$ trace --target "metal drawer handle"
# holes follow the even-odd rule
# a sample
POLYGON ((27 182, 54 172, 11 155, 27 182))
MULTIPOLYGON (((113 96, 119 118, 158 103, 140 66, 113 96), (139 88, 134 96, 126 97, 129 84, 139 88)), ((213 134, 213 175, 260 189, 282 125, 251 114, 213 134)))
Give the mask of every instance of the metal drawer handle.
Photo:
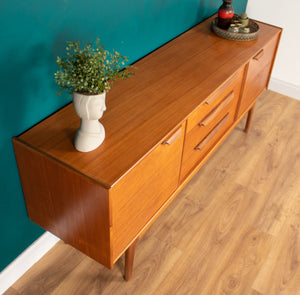
POLYGON ((181 136, 182 132, 182 128, 180 126, 180 130, 179 128, 171 137, 166 140, 167 141, 162 142, 162 144, 170 145, 172 144, 181 136))
POLYGON ((221 130, 228 121, 229 119, 229 113, 226 114, 226 115, 216 126, 199 144, 193 149, 198 150, 202 150, 211 139, 221 130))
POLYGON ((197 124, 200 126, 206 126, 210 124, 224 108, 233 100, 234 96, 234 91, 232 90, 219 105, 217 108, 210 113, 211 114, 199 123, 197 124))
POLYGON ((259 54, 257 54, 252 58, 257 61, 258 61, 263 57, 264 53, 264 49, 262 49, 257 53, 259 54))

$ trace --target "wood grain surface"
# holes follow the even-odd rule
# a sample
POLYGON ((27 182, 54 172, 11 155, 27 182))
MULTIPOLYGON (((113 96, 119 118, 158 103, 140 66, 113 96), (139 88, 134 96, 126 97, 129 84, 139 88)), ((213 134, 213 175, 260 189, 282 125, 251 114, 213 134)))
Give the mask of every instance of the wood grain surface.
POLYGON ((225 142, 195 176, 141 239, 136 247, 134 275, 131 281, 125 282, 123 278, 124 256, 117 262, 112 272, 68 245, 60 242, 54 247, 19 280, 4 295, 60 294, 111 295, 186 295, 300 295, 300 127, 300 102, 270 91, 265 91, 257 102, 250 131, 246 135, 243 131, 245 119, 237 126, 225 142))
POLYGON ((94 151, 87 153, 78 153, 73 146, 73 140, 80 121, 71 105, 58 112, 19 137, 23 141, 74 169, 102 184, 106 188, 112 187, 121 177, 131 169, 158 145, 160 141, 179 125, 202 103, 222 87, 228 79, 260 51, 263 46, 280 34, 281 29, 260 22, 260 32, 257 39, 249 42, 235 42, 218 37, 210 29, 211 22, 210 18, 150 54, 136 63, 136 74, 129 79, 116 82, 106 98, 107 109, 101 121, 106 131, 106 137, 102 145, 94 151))
POLYGON ((64 241, 112 270, 113 265, 135 240, 140 237, 205 162, 221 144, 242 118, 236 114, 244 115, 254 103, 256 98, 266 87, 281 32, 280 28, 261 23, 259 36, 256 40, 248 42, 234 42, 217 37, 210 29, 211 18, 186 32, 137 62, 136 75, 127 81, 118 81, 107 97, 107 111, 101 120, 106 129, 106 138, 102 145, 97 149, 88 153, 77 152, 73 146, 73 141, 79 122, 71 104, 54 114, 13 140, 29 218, 45 229, 55 234, 64 241))
POLYGON ((239 117, 248 107, 265 89, 268 84, 270 77, 274 59, 274 54, 277 50, 278 42, 278 36, 276 36, 270 41, 250 60, 244 87, 243 100, 242 98, 238 113, 239 117))

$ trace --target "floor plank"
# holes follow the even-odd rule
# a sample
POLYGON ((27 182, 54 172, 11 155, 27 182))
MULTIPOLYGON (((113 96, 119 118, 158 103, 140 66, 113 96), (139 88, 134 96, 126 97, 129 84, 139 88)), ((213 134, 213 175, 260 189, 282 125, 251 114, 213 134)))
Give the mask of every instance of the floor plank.
POLYGON ((56 245, 18 281, 8 291, 4 295, 24 295, 39 294, 48 295, 79 294, 94 295, 98 294, 131 295, 187 295, 300 295, 300 102, 271 91, 266 91, 258 100, 249 133, 243 133, 244 118, 213 156, 201 169, 137 244, 133 278, 128 282, 123 281, 124 256, 119 259, 112 272, 61 241, 56 245))

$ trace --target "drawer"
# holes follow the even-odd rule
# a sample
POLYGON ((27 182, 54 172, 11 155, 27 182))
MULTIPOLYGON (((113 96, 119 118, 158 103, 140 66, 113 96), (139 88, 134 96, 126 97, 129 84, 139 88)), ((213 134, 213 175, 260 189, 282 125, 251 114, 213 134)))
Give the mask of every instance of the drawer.
POLYGON ((238 79, 239 83, 235 83, 230 85, 231 86, 218 97, 218 104, 205 115, 201 113, 200 119, 196 124, 193 117, 193 125, 186 135, 180 179, 182 182, 201 161, 233 123, 235 118, 236 108, 239 97, 241 86, 241 79, 238 79), (220 101, 219 97, 223 98, 220 101))
POLYGON ((250 60, 248 68, 247 73, 243 95, 241 101, 238 112, 238 117, 242 115, 262 92, 267 86, 272 68, 273 60, 276 50, 279 36, 277 36, 274 38, 264 47, 250 60))
POLYGON ((178 186, 184 135, 185 123, 173 133, 165 139, 149 154, 114 186, 111 191, 112 233, 113 259, 116 259, 122 253, 168 199, 178 186))
POLYGON ((200 107, 193 112, 188 118, 187 127, 187 134, 191 130, 203 119, 214 110, 223 100, 224 102, 225 97, 229 95, 237 86, 240 87, 242 80, 244 71, 244 67, 239 70, 232 76, 228 80, 209 96, 205 100, 200 107))

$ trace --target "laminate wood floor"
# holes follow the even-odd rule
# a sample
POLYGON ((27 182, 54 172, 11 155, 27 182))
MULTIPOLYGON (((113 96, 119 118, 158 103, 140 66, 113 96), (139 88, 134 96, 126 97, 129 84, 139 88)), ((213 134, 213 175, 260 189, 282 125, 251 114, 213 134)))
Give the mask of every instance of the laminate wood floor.
POLYGON ((122 294, 135 295, 187 295, 275 295, 279 294, 300 295, 300 102, 267 90, 258 100, 249 134, 243 133, 244 119, 235 129, 214 155, 201 169, 156 222, 137 244, 133 278, 128 283, 122 279, 124 263, 123 257, 116 263, 114 270, 110 271, 61 241, 54 247, 4 294, 7 295, 57 294, 116 295, 122 294))

